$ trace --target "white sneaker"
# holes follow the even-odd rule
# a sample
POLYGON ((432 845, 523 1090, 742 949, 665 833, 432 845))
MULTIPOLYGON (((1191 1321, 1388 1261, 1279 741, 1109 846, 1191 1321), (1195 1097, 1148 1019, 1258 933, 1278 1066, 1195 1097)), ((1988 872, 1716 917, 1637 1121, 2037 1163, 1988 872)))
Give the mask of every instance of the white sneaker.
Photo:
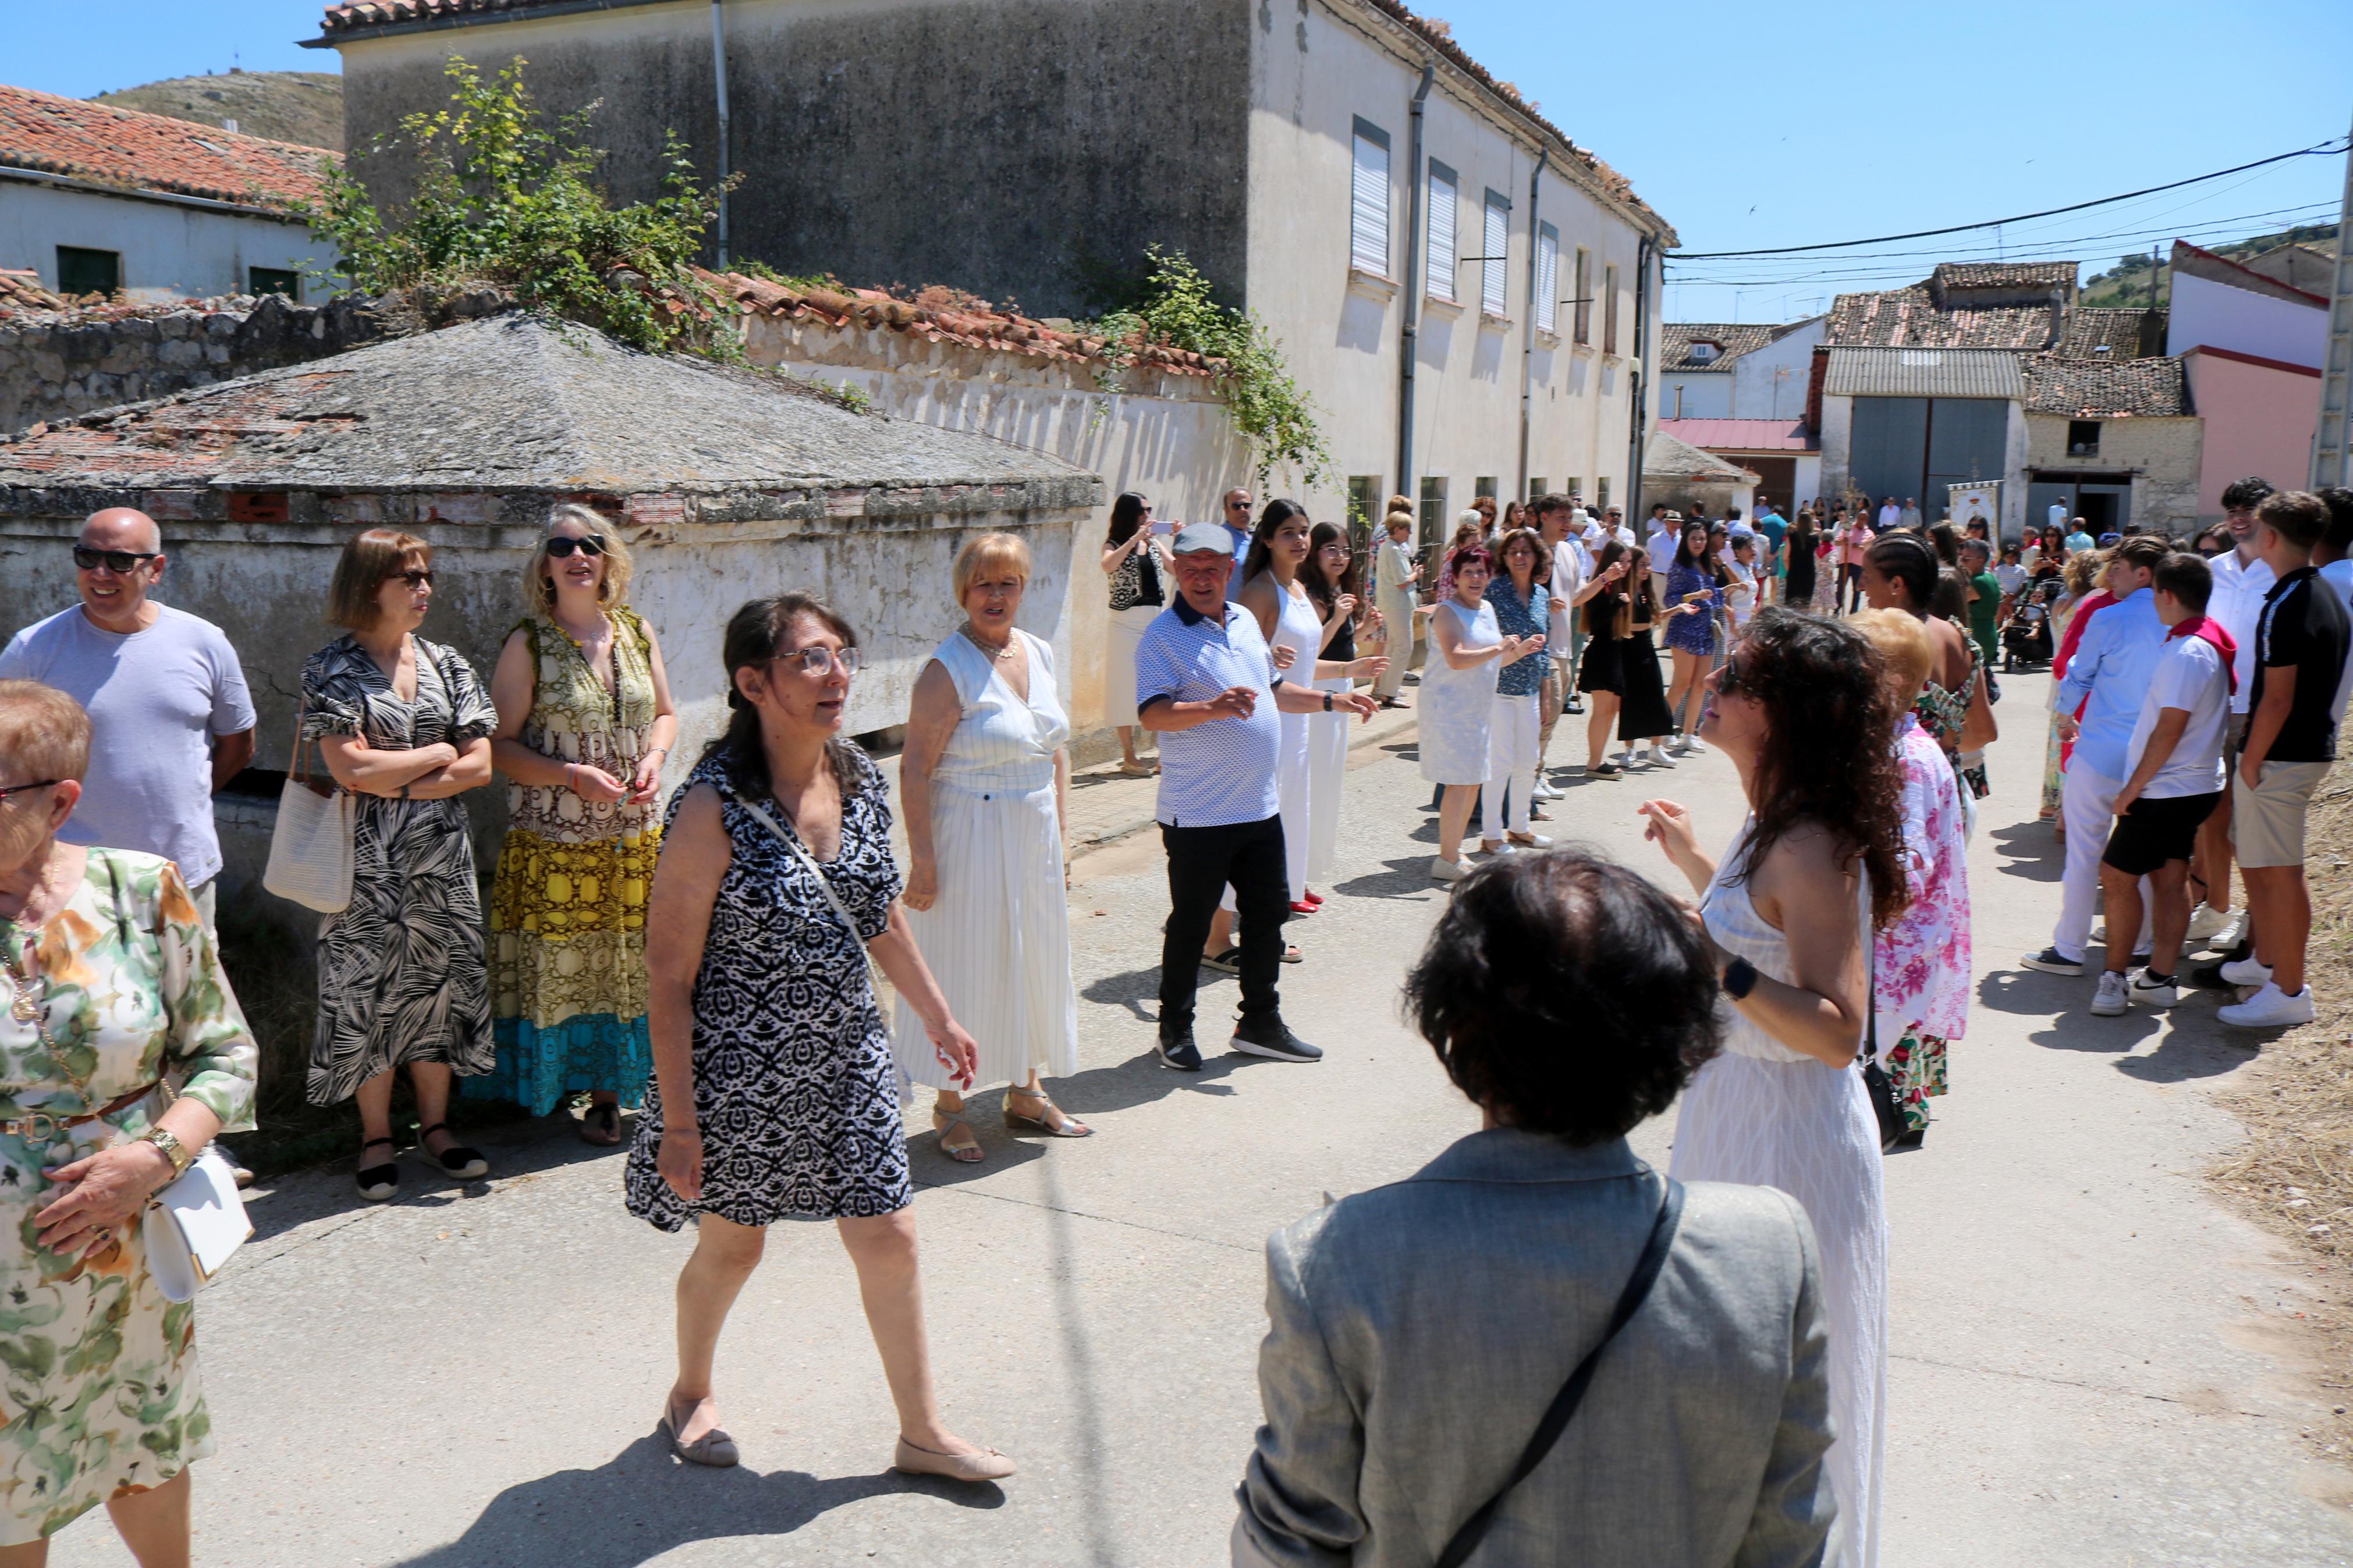
POLYGON ((2230 962, 2221 965, 2220 972, 2222 978, 2233 985, 2249 986, 2267 985, 2271 979, 2271 969, 2251 956, 2246 959, 2230 962))
POLYGON ((1689 752, 1702 754, 1705 753, 1707 750, 1704 743, 1696 735, 1693 734, 1686 737, 1685 750, 1689 752))
POLYGON ((2108 970, 2102 973, 2090 1010, 2094 1016, 2116 1016, 2125 1015, 2128 1009, 2126 990, 2126 976, 2118 972, 2108 970))
POLYGON ((2193 911, 2187 931, 2187 942, 2193 943, 2205 943, 2220 936, 2233 924, 2235 916, 2232 911, 2216 910, 2211 905, 2200 903, 2193 911))
POLYGON ((1563 793, 1552 785, 1539 775, 1530 790, 1530 800, 1555 800, 1563 798, 1563 793))
POLYGON ((1553 846, 1554 840, 1548 836, 1532 831, 1525 834, 1525 843, 1507 842, 1510 847, 1521 851, 1546 849, 1553 846))
POLYGON ((2147 1007, 2169 1008, 2177 1004, 2179 993, 2177 984, 2153 982, 2147 968, 2134 973, 2126 989, 2126 997, 2132 1005, 2147 1007))
POLYGON ((1461 880, 1470 874, 1469 868, 1463 866, 1460 860, 1450 860, 1440 857, 1433 857, 1430 865, 1430 875, 1433 879, 1444 882, 1453 882, 1461 880))
POLYGON ((1685 735, 1678 733, 1670 740, 1669 749, 1672 753, 1678 755, 1685 753, 1690 749, 1690 739, 1685 735))
POLYGON ((1658 744, 1654 743, 1649 747, 1647 753, 1648 759, 1653 765, 1670 765, 1670 757, 1658 744))
POLYGON ((2221 1008, 2216 1016, 2223 1024, 2253 1027, 2289 1026, 2311 1022, 2315 1016, 2314 1001, 2308 985, 2292 996, 2283 994, 2275 984, 2266 980, 2260 990, 2247 1001, 2221 1008))

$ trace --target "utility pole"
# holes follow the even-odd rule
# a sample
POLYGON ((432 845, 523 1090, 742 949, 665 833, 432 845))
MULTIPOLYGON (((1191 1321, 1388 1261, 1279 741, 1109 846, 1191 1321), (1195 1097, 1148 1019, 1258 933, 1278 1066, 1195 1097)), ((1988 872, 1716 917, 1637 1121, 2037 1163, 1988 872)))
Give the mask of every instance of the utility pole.
POLYGON ((2153 242, 2151 251, 2151 286, 2150 308, 2153 311, 2159 307, 2158 291, 2158 246, 2153 242))
POLYGON ((2329 319, 2329 335, 2311 472, 2311 488, 2353 485, 2353 138, 2348 138, 2346 178, 2337 239, 2337 249, 2329 319))

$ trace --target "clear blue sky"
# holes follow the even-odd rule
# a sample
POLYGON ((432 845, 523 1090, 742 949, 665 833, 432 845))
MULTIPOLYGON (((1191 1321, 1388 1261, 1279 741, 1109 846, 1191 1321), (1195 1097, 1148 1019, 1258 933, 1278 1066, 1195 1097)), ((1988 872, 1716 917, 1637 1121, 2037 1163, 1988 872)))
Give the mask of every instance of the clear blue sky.
MULTIPOLYGON (((1541 102, 1548 117, 1624 174, 1676 226, 1686 251, 1727 250, 1871 237, 2031 212, 2202 174, 2346 134, 2353 110, 2353 4, 2337 0, 2135 0, 2132 4, 2000 0, 1929 6, 1903 0, 1586 5, 1553 0, 1426 0, 1473 56, 1541 102)), ((2088 214, 1881 249, 1860 259, 1799 258, 1671 265, 1667 319, 1767 321, 1803 316, 1842 289, 1888 286, 1923 276, 1935 260, 2005 257, 2082 259, 2086 276, 2155 241, 2222 239, 2334 216, 2344 175, 2343 159, 2309 158, 2088 214)), ((0 34, 11 44, 0 80, 79 97, 205 68, 336 70, 334 53, 296 48, 294 39, 315 34, 320 0, 0 0, 0 34)))

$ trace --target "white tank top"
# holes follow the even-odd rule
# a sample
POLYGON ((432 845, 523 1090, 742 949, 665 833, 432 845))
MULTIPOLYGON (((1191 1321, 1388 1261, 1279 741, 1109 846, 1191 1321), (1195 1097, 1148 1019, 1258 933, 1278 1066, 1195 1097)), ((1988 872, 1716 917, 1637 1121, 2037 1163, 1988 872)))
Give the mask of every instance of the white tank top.
MULTIPOLYGON (((1722 858, 1704 898, 1700 912, 1710 933, 1725 952, 1747 960, 1762 974, 1792 985, 1794 970, 1786 935, 1762 920, 1749 895, 1745 855, 1756 824, 1752 813, 1722 858)), ((1725 999, 1719 999, 1718 1009, 1725 1050, 1767 1061, 1819 1064, 1818 1059, 1787 1047, 1749 1019, 1725 999)), ((1870 916, 1868 877, 1864 877, 1860 893, 1861 930, 1867 929, 1870 916)))

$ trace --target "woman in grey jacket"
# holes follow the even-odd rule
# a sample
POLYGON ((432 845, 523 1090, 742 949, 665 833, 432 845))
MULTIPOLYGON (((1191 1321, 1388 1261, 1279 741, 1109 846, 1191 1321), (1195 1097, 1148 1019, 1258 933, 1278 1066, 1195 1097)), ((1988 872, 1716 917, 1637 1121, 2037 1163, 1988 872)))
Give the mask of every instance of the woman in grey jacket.
POLYGON ((1457 1087, 1482 1108, 1485 1124, 1408 1180, 1338 1201, 1272 1237, 1261 1384, 1265 1417, 1241 1487, 1231 1552, 1236 1567, 1428 1568, 1492 1499, 1478 1564, 1639 1563, 1662 1568, 1815 1564, 1827 1560, 1835 1509, 1821 1459, 1831 1440, 1819 1267, 1812 1232, 1796 1202, 1771 1189, 1695 1183, 1674 1215, 1664 1179, 1632 1154, 1624 1134, 1667 1106, 1717 1047, 1715 967, 1690 917, 1641 876, 1574 850, 1491 862, 1461 884, 1405 990, 1409 1012, 1457 1087), (1558 1391, 1599 1344, 1582 1402, 1524 1480, 1511 1481, 1558 1391), (1613 1338, 1608 1331, 1655 1234, 1666 1247, 1654 1283, 1613 1338))

